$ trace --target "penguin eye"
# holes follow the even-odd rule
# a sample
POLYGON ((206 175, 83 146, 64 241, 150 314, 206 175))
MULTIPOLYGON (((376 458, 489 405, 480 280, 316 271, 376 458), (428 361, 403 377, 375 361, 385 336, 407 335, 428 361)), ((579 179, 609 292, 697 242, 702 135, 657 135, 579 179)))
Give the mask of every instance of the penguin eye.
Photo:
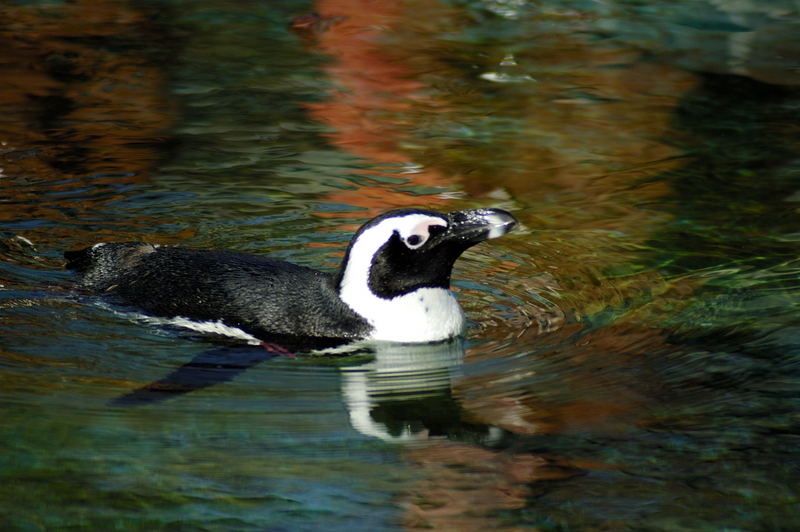
POLYGON ((413 234, 406 238, 406 243, 410 248, 414 249, 418 247, 423 244, 425 239, 421 235, 417 234, 413 234))
POLYGON ((431 237, 446 229, 443 223, 437 219, 426 218, 417 223, 412 227, 405 230, 401 236, 401 231, 395 231, 406 246, 410 249, 415 250, 426 244, 431 237))

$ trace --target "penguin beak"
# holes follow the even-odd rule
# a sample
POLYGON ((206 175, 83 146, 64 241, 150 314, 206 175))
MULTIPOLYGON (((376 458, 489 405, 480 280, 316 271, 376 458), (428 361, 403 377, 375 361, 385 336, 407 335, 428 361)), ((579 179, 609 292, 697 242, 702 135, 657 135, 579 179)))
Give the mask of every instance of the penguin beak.
POLYGON ((460 242, 468 247, 483 241, 503 236, 512 230, 519 223, 509 212, 499 209, 472 209, 474 210, 457 211, 451 212, 446 215, 448 219, 448 228, 443 237, 447 240, 460 242))

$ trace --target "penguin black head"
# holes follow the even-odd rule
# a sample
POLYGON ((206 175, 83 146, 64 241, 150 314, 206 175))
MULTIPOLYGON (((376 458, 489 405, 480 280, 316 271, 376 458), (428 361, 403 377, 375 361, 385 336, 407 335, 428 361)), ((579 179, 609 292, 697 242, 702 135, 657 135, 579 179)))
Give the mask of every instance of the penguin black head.
POLYGON ((398 209, 384 214, 366 223, 354 236, 348 248, 338 279, 338 287, 342 300, 371 323, 377 329, 374 338, 407 341, 422 341, 443 339, 460 333, 464 322, 463 313, 449 290, 453 263, 466 249, 485 240, 504 235, 517 224, 512 215, 500 209, 481 209, 452 212, 445 214, 419 209, 398 209))

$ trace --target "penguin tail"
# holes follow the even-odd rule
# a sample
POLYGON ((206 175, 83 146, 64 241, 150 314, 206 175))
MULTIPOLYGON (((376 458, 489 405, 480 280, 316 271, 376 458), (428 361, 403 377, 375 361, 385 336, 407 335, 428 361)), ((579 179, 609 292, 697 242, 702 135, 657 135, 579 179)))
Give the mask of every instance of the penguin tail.
POLYGON ((92 247, 88 247, 83 249, 77 250, 65 251, 64 256, 66 263, 65 267, 66 269, 82 273, 86 272, 92 265, 93 261, 92 256, 92 247))

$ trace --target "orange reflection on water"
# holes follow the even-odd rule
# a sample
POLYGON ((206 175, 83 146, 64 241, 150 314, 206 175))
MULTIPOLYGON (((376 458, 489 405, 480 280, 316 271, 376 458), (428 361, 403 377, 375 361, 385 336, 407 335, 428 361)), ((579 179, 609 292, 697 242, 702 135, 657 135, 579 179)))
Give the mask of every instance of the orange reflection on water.
MULTIPOLYGON (((97 233, 80 237, 81 225, 94 225, 107 202, 124 197, 119 191, 127 184, 147 180, 147 173, 164 157, 160 145, 173 121, 172 104, 164 90, 165 78, 163 72, 154 66, 147 54, 147 45, 157 34, 148 27, 145 15, 123 2, 87 0, 54 5, 3 5, 0 12, 5 24, 0 40, 4 53, 0 63, 0 76, 5 81, 0 87, 0 154, 3 177, 0 181, 0 194, 6 203, 0 213, 1 221, 61 221, 74 226, 66 229, 64 223, 49 224, 45 233, 30 235, 37 242, 97 238, 97 233)), ((118 228, 103 236, 126 238, 118 228)), ((147 220, 141 220, 143 226, 151 225, 147 220)))
POLYGON ((426 475, 408 504, 404 524, 410 530, 477 531, 494 530, 508 532, 531 529, 516 525, 500 512, 522 508, 530 498, 544 493, 548 482, 568 479, 585 474, 586 470, 615 469, 612 465, 583 460, 571 460, 564 457, 490 450, 450 441, 436 441, 427 445, 410 449, 407 457, 426 475))
POLYGON ((516 434, 558 434, 587 431, 608 434, 618 434, 635 427, 650 406, 647 397, 660 380, 647 367, 650 357, 669 349, 665 330, 616 323, 580 336, 582 325, 572 323, 550 332, 545 339, 532 329, 518 339, 522 345, 541 345, 541 351, 522 357, 517 356, 518 345, 507 344, 490 353, 491 345, 471 351, 467 356, 473 359, 515 357, 504 372, 460 380, 454 391, 472 420, 501 427, 516 434), (628 380, 631 374, 637 375, 637 380, 628 380))
MULTIPOLYGON (((460 531, 511 530, 515 528, 502 526, 501 520, 494 516, 498 510, 518 509, 533 492, 527 484, 550 467, 544 458, 531 455, 515 455, 507 453, 499 453, 467 445, 450 442, 438 442, 424 448, 412 449, 409 454, 410 459, 422 470, 426 480, 421 481, 417 492, 409 504, 404 525, 410 529, 456 530, 460 531)), ((549 478, 569 478, 554 476, 550 471, 549 478)))
MULTIPOLYGON (((424 85, 416 78, 414 69, 396 58, 392 48, 381 40, 397 26, 406 22, 409 15, 407 4, 399 2, 365 2, 361 0, 321 0, 315 4, 322 16, 297 17, 293 25, 295 30, 311 37, 317 48, 331 57, 332 62, 323 69, 337 86, 326 102, 305 104, 314 120, 330 125, 333 130, 328 136, 331 143, 343 150, 378 164, 387 166, 387 171, 372 169, 359 171, 364 177, 355 190, 335 192, 326 196, 327 200, 366 208, 365 216, 373 216, 389 208, 414 205, 444 205, 449 201, 440 195, 426 195, 423 199, 402 189, 408 186, 420 185, 447 188, 451 181, 435 169, 417 165, 403 149, 403 142, 409 138, 408 128, 415 126, 405 121, 416 102, 427 100, 423 93, 424 85), (406 182, 399 186, 377 182, 369 183, 369 176, 402 177, 406 182)), ((332 213, 319 213, 328 217, 332 213)))

